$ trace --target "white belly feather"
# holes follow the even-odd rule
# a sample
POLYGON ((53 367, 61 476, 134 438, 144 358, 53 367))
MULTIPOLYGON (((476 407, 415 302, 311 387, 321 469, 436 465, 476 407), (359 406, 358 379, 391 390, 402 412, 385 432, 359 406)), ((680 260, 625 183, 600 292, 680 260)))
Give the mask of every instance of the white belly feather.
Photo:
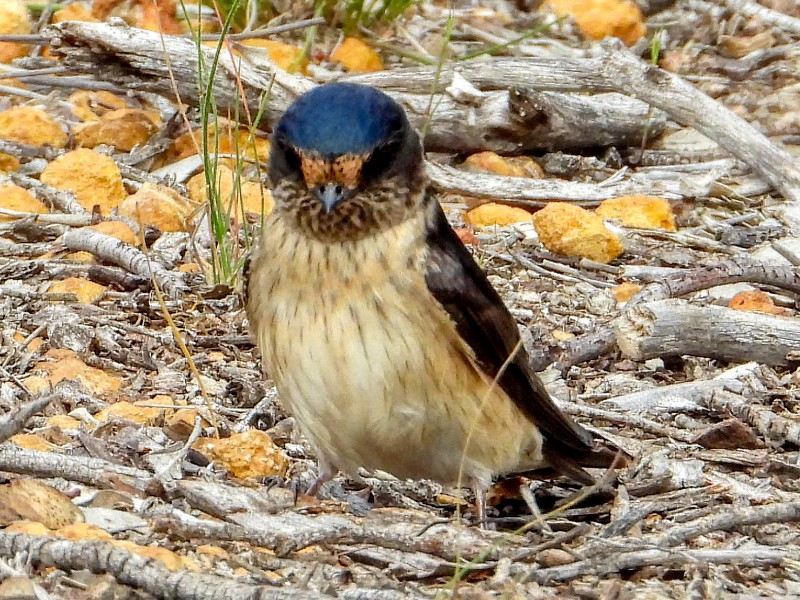
POLYGON ((422 266, 424 259, 421 221, 410 220, 387 232, 385 238, 326 245, 285 229, 275 216, 265 224, 263 237, 251 270, 249 313, 266 373, 274 379, 282 400, 318 452, 334 467, 353 474, 360 467, 388 471, 402 478, 428 478, 455 483, 463 466, 463 477, 485 480, 495 474, 537 466, 541 458, 541 436, 509 398, 474 367, 469 350, 460 339, 450 318, 426 290, 422 266))

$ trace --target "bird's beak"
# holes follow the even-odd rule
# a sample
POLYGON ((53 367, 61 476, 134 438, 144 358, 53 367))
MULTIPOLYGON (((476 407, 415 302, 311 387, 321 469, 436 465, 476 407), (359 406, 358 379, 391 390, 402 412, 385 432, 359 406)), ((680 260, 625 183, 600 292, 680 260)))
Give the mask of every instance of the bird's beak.
POLYGON ((326 213, 330 213, 340 202, 348 198, 351 194, 351 190, 341 184, 335 183, 328 183, 314 187, 314 193, 325 209, 326 213))

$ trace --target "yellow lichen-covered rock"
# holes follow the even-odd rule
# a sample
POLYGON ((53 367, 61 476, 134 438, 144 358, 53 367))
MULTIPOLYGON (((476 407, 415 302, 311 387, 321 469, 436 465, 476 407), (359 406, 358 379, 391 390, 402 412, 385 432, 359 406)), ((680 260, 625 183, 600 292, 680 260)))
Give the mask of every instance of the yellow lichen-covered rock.
POLYGON ((97 22, 98 20, 92 16, 90 9, 84 4, 80 2, 76 2, 65 7, 55 11, 52 18, 52 23, 60 23, 66 21, 74 21, 97 22))
POLYGON ((670 202, 663 198, 638 195, 633 195, 609 199, 602 202, 595 212, 603 219, 619 219, 624 226, 647 229, 663 229, 669 231, 676 231, 674 214, 670 202))
POLYGON ((258 430, 252 429, 242 433, 235 434, 230 437, 221 439, 203 438, 197 441, 192 447, 209 458, 219 463, 235 477, 241 478, 254 477, 262 477, 276 475, 281 476, 285 474, 289 464, 287 458, 282 449, 276 446, 267 434, 258 430))
POLYGON ((125 401, 121 401, 113 404, 94 415, 95 419, 101 422, 105 422, 113 418, 121 419, 131 421, 145 425, 154 425, 162 423, 166 414, 173 411, 162 408, 155 408, 147 405, 153 404, 155 402, 142 402, 132 403, 125 401))
POLYGON ((149 111, 130 108, 124 108, 105 113, 98 121, 85 122, 73 128, 73 135, 77 146, 84 148, 93 148, 103 144, 110 145, 121 151, 128 152, 134 148, 147 142, 158 130, 158 124, 153 121, 149 111))
POLYGON ((243 46, 263 49, 267 52, 269 59, 282 69, 292 73, 299 72, 306 74, 306 68, 310 62, 301 47, 275 40, 271 40, 260 38, 245 39, 241 42, 243 46))
POLYGON ((62 526, 52 533, 55 537, 75 541, 87 541, 91 540, 104 541, 111 541, 114 539, 111 534, 97 526, 83 522, 62 526))
POLYGON ((62 190, 68 190, 74 193, 78 201, 88 212, 97 204, 102 215, 107 216, 124 200, 127 195, 124 188, 120 171, 113 159, 89 149, 78 149, 58 157, 44 169, 40 177, 42 182, 62 190))
MULTIPOLYGON (((18 447, 30 450, 45 451, 53 451, 56 447, 56 446, 42 437, 34 434, 17 434, 8 439, 18 447)), ((32 393, 36 392, 34 390, 29 388, 32 393)))
POLYGON ((383 70, 384 66, 380 55, 370 46, 359 38, 353 37, 347 37, 342 42, 334 51, 330 56, 330 60, 341 64, 346 71, 353 72, 371 72, 383 70))
POLYGON ((737 293, 729 302, 729 308, 737 310, 757 312, 781 316, 787 316, 791 314, 790 310, 775 305, 771 297, 765 292, 758 290, 750 290, 737 293))
POLYGON ((129 225, 121 221, 115 221, 103 221, 94 225, 87 226, 87 228, 116 238, 124 242, 134 246, 138 245, 138 239, 136 235, 129 225))
POLYGON ((533 215, 533 223, 542 244, 553 252, 570 256, 585 257, 606 264, 623 253, 623 246, 618 236, 607 229, 601 218, 595 214, 577 206, 566 203, 552 203, 533 215))
POLYGON ((147 182, 135 193, 122 202, 118 208, 119 214, 130 218, 143 225, 150 225, 166 232, 189 231, 192 226, 191 218, 198 208, 197 204, 191 202, 169 187, 147 182))
POLYGON ((547 0, 546 4, 559 16, 568 15, 572 16, 583 33, 591 39, 602 39, 606 37, 617 37, 629 46, 635 43, 646 34, 646 29, 643 13, 636 3, 631 0, 547 0))
MULTIPOLYGON (((2 184, 0 187, 0 208, 18 212, 44 214, 49 212, 48 207, 41 202, 25 189, 13 184, 2 184)), ((0 214, 0 222, 14 219, 14 217, 0 214)))
MULTIPOLYGON (((11 34, 29 34, 32 30, 32 23, 27 4, 21 0, 3 0, 0 4, 0 34, 4 35, 11 34)), ((12 42, 0 42, 0 63, 8 63, 15 59, 26 56, 30 49, 29 45, 12 42)))
POLYGON ((124 99, 110 92, 104 91, 78 90, 69 96, 68 101, 72 106, 72 111, 74 115, 83 121, 98 121, 102 116, 111 111, 129 108, 129 106, 124 99))
POLYGON ((26 144, 37 146, 49 145, 55 148, 65 148, 67 141, 67 135, 58 123, 44 111, 40 109, 26 106, 19 106, 0 112, 0 138, 26 144))
POLYGON ((47 418, 46 425, 49 427, 57 427, 63 430, 75 430, 80 429, 80 422, 72 417, 63 414, 61 415, 54 415, 47 418))
MULTIPOLYGON (((242 222, 242 206, 245 212, 256 216, 262 213, 267 214, 272 210, 274 203, 271 193, 258 182, 238 179, 234 171, 224 166, 217 166, 217 184, 218 196, 223 212, 233 220, 242 222), (240 190, 237 190, 237 181, 240 190)), ((191 199, 204 205, 209 199, 206 181, 205 173, 201 172, 190 179, 187 183, 187 188, 191 199)))
POLYGON ((144 558, 160 560, 166 568, 175 571, 186 570, 198 572, 200 569, 195 561, 188 557, 182 556, 170 550, 156 546, 142 546, 128 540, 114 540, 112 543, 131 552, 144 558))
MULTIPOLYGON (((251 135, 248 131, 237 128, 229 128, 221 124, 216 127, 209 127, 208 140, 208 147, 220 154, 233 154, 267 163, 269 154, 270 144, 268 139, 260 135, 251 135)), ((202 145, 203 134, 201 130, 195 130, 183 134, 177 138, 163 156, 163 164, 170 164, 177 161, 202 152, 202 145)))
MULTIPOLYGON (((44 355, 46 359, 34 365, 33 370, 44 372, 47 376, 44 378, 33 375, 25 379, 26 387, 32 378, 44 379, 46 384, 53 386, 63 380, 78 381, 89 392, 101 396, 119 391, 123 380, 116 374, 110 374, 85 364, 73 350, 53 348, 44 355)), ((40 386, 40 382, 35 382, 40 386)))
POLYGON ((4 533, 8 534, 11 533, 22 533, 33 536, 46 536, 52 534, 51 530, 41 523, 36 521, 23 520, 25 521, 19 521, 10 525, 4 529, 4 533))
POLYGON ((627 302, 637 293, 642 289, 642 286, 631 282, 623 282, 612 289, 615 298, 617 302, 627 302))
POLYGON ((531 213, 521 208, 509 206, 497 203, 485 203, 464 213, 464 222, 478 229, 496 225, 503 226, 521 222, 530 221, 532 217, 531 213))
POLYGON ((63 526, 84 521, 83 512, 62 492, 37 480, 24 478, 15 480, 8 484, 0 486, 0 505, 10 507, 24 519, 40 523, 49 529, 56 529, 63 526))
POLYGON ((0 174, 10 173, 18 170, 21 166, 18 160, 14 156, 4 153, 0 153, 0 174))
POLYGON ((470 155, 464 162, 464 165, 471 168, 490 172, 495 174, 505 176, 535 178, 540 178, 544 177, 544 171, 532 158, 523 156, 519 157, 503 157, 492 151, 485 151, 470 155))
POLYGON ((71 277, 66 279, 52 282, 48 288, 48 293, 53 294, 59 294, 72 293, 76 295, 78 302, 86 304, 92 304, 100 300, 108 289, 104 286, 82 278, 71 277))

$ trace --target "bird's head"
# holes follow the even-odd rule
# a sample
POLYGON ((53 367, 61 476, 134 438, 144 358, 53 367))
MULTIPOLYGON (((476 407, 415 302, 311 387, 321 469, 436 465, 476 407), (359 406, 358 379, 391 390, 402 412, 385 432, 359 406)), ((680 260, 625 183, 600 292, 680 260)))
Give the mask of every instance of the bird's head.
POLYGON ((332 83, 317 87, 298 98, 287 110, 274 128, 269 163, 269 176, 278 210, 305 234, 325 242, 335 242, 363 238, 404 221, 412 215, 422 200, 425 183, 420 138, 411 126, 402 108, 387 95, 371 87, 346 83, 332 83))

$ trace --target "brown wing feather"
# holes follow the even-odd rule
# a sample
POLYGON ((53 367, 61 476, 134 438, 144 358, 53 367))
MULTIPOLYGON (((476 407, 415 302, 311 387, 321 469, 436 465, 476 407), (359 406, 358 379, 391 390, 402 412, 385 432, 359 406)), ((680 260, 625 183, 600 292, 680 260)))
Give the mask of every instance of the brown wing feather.
POLYGON ((540 428, 548 444, 569 454, 581 454, 593 447, 591 434, 562 413, 552 400, 539 379, 528 367, 528 355, 521 343, 516 323, 494 288, 454 232, 436 201, 428 198, 430 215, 427 238, 428 254, 426 281, 429 290, 452 318, 460 335, 474 352, 478 364, 488 376, 495 378, 512 352, 517 351, 497 381, 530 420, 540 428))

